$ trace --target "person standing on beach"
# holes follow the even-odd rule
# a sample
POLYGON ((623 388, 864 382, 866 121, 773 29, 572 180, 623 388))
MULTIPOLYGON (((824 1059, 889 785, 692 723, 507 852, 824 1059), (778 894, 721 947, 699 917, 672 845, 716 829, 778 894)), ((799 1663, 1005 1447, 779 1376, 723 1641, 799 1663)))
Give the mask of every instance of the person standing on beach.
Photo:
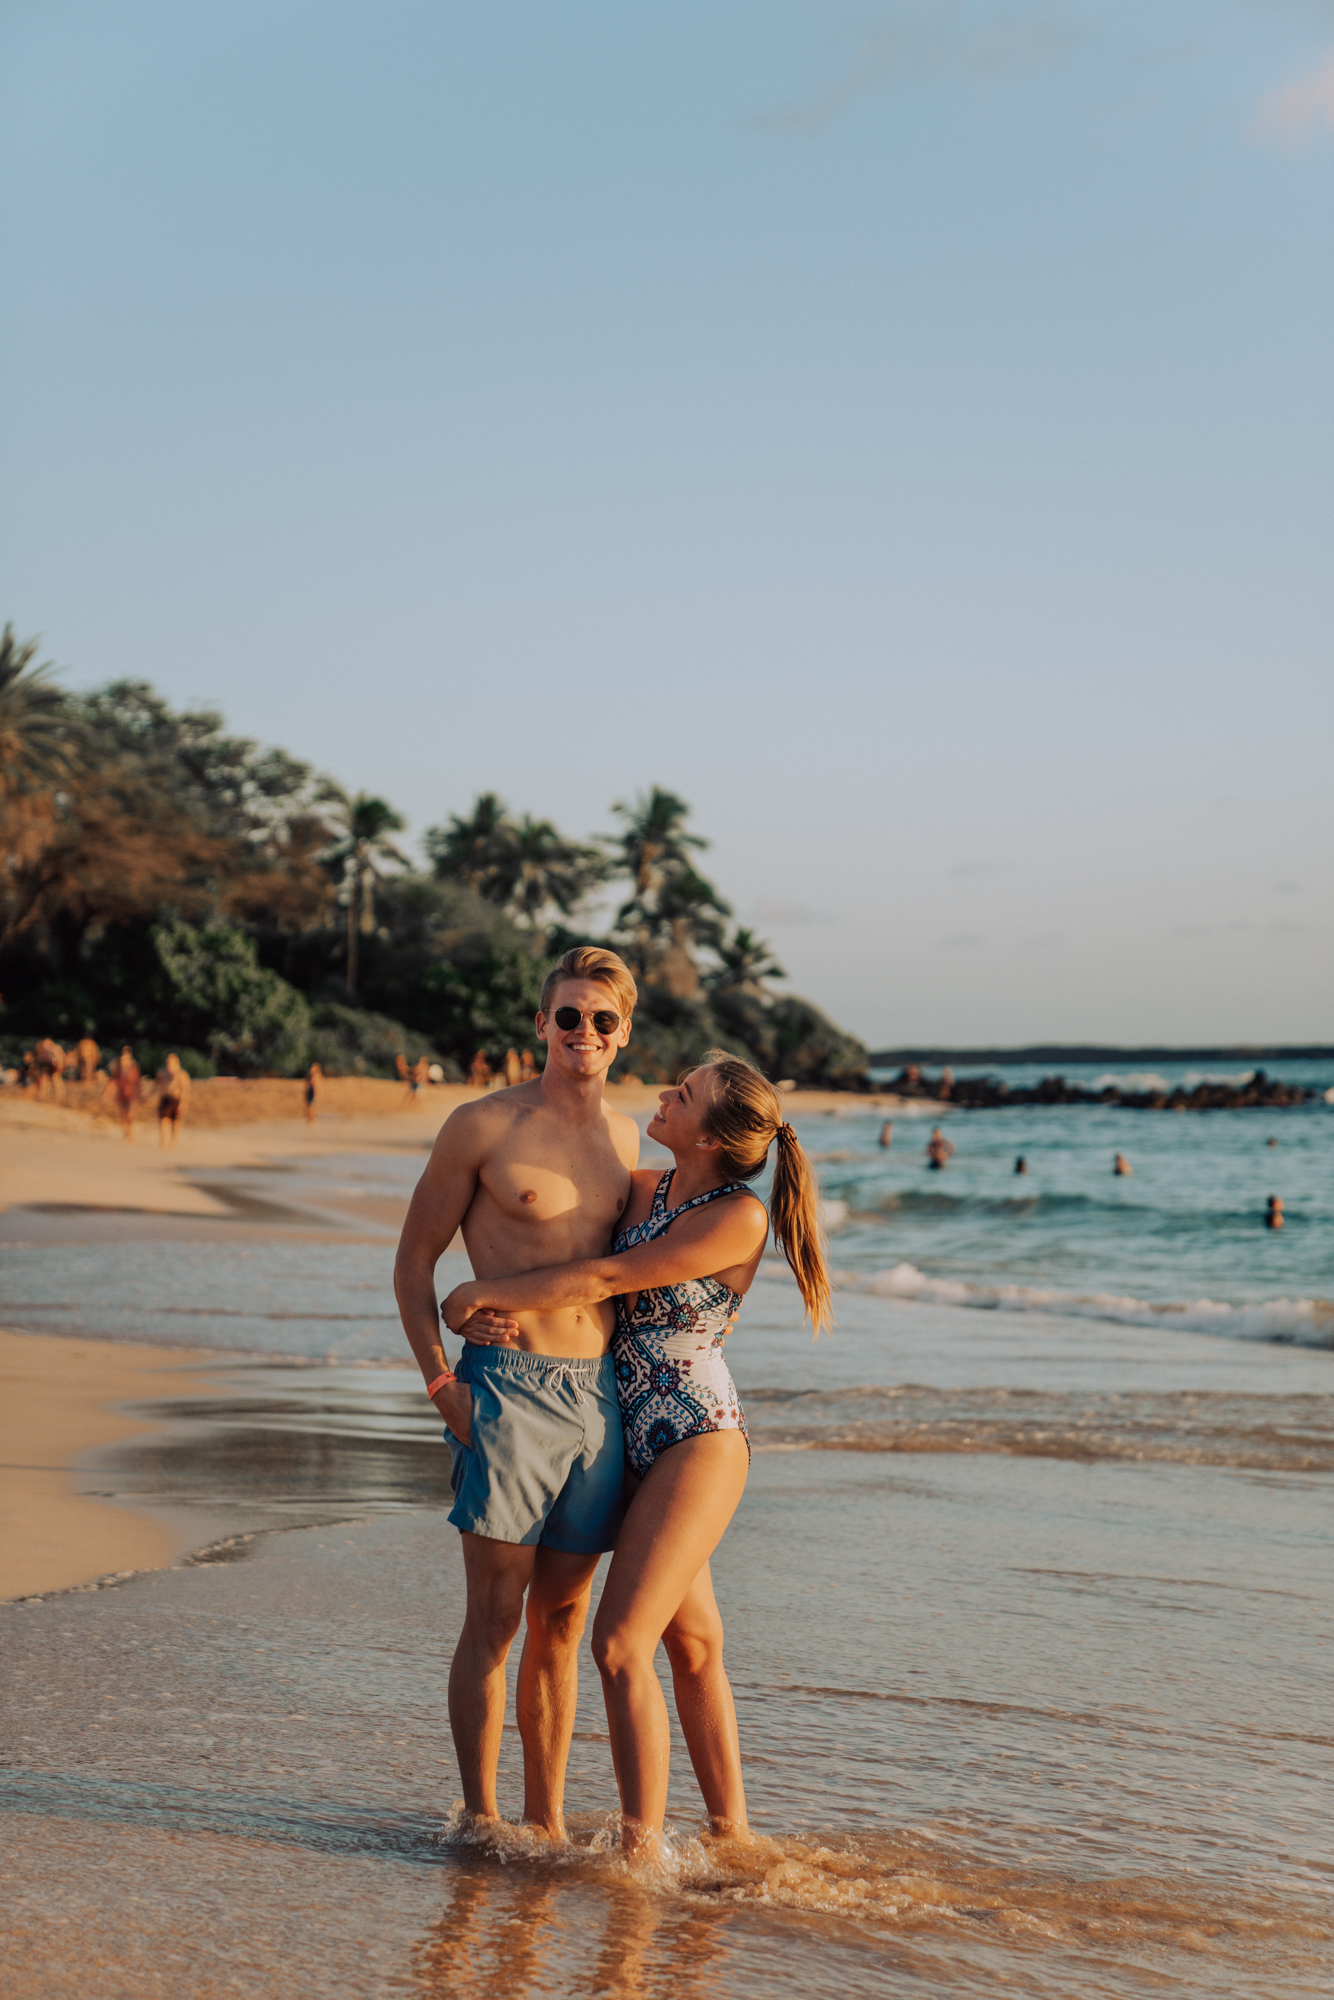
POLYGON ((615 1366, 632 1491, 595 1622, 592 1647, 602 1678, 622 1814, 622 1846, 629 1853, 657 1853, 668 1792, 670 1727, 654 1661, 660 1642, 668 1655, 679 1719, 714 1832, 736 1835, 748 1825, 734 1700, 724 1667, 724 1633, 708 1565, 742 1497, 751 1458, 746 1423, 722 1349, 758 1268, 770 1230, 790 1266, 817 1334, 829 1317, 830 1293, 814 1173, 773 1085, 745 1060, 715 1049, 675 1087, 664 1091, 647 1133, 674 1158, 669 1171, 637 1170, 622 1226, 605 1257, 457 1286, 441 1307, 447 1325, 475 1340, 511 1341, 519 1331, 518 1314, 616 1301, 615 1366), (751 1187, 776 1149, 768 1212, 751 1187))
POLYGON ((37 1079, 37 1097, 42 1097, 44 1085, 49 1083, 52 1097, 57 1102, 63 1101, 64 1091, 65 1052, 50 1036, 44 1036, 36 1043, 34 1051, 37 1079))
POLYGON ((304 1090, 305 1118, 308 1125, 314 1125, 317 1119, 319 1103, 323 1088, 324 1078, 321 1065, 317 1062, 312 1062, 308 1070, 304 1090))
POLYGON ((98 1043, 89 1035, 85 1034, 77 1044, 75 1052, 78 1063, 78 1079, 81 1084, 94 1082, 101 1059, 101 1053, 98 1043))
POLYGON ((123 1138, 131 1143, 134 1138, 134 1114, 141 1097, 142 1075, 131 1049, 125 1045, 113 1064, 105 1095, 114 1098, 123 1138))
POLYGON ((188 1103, 191 1080, 175 1053, 166 1056, 164 1068, 158 1078, 159 1098, 158 1102, 159 1140, 161 1149, 170 1149, 176 1146, 188 1103))
POLYGON ((615 1316, 609 1303, 521 1313, 512 1348, 466 1345, 455 1376, 444 1357, 434 1278, 436 1262, 460 1229, 477 1277, 491 1279, 604 1254, 628 1202, 639 1145, 638 1126, 602 1101, 607 1072, 629 1038, 637 991, 627 966, 611 951, 578 946, 564 955, 544 982, 535 1026, 548 1058, 540 1079, 463 1105, 445 1123, 413 1196, 398 1250, 394 1283, 403 1325, 451 1444, 454 1503, 449 1519, 461 1532, 467 1595, 465 1621, 449 1674, 449 1714, 468 1813, 497 1818, 496 1775, 505 1707, 507 1654, 526 1612, 527 1630, 517 1678, 516 1709, 524 1756, 524 1820, 556 1839, 563 1838, 563 1791, 577 1695, 577 1654, 598 1559, 614 1546, 623 1514, 624 1441, 610 1346, 615 1316))

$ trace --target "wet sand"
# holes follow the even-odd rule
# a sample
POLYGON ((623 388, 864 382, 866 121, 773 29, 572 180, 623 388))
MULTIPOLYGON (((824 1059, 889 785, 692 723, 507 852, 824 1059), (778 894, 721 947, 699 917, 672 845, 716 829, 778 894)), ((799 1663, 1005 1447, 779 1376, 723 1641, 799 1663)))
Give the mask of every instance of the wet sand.
POLYGON ((152 1518, 81 1489, 74 1470, 77 1460, 96 1449, 152 1430, 152 1418, 127 1414, 121 1406, 170 1397, 175 1401, 208 1393, 207 1368, 197 1357, 143 1346, 76 1339, 55 1341, 36 1335, 0 1331, 0 1600, 66 1589, 109 1575, 159 1567, 174 1560, 192 1546, 196 1526, 161 1510, 152 1518))
MULTIPOLYGON (((80 1456, 69 1490, 164 1536, 134 1576, 0 1608, 0 1985, 19 1996, 267 1995, 582 1996, 920 1995, 1295 2000, 1334 1987, 1334 1846, 1328 1809, 1334 1751, 1324 1712, 1334 1601, 1328 1558, 1334 1439, 1325 1353, 840 1292, 838 1335, 813 1351, 782 1268, 764 1265, 733 1356, 756 1447, 747 1495, 716 1561, 756 1842, 709 1842, 680 1739, 672 1752, 673 1862, 656 1877, 629 1876, 616 1855, 615 1793, 600 1693, 585 1650, 568 1800, 574 1846, 553 1854, 511 1826, 486 1848, 460 1837, 444 1678, 462 1612, 462 1574, 438 1425, 401 1353, 385 1283, 396 1209, 424 1132, 353 1158, 296 1153, 292 1124, 273 1145, 212 1163, 213 1214, 11 1207, 0 1227, 34 1324, 62 1313, 63 1338, 32 1339, 64 1385, 77 1351, 126 1430, 80 1456), (128 1335, 146 1325, 198 1343, 193 1358, 89 1340, 96 1314, 128 1335), (134 1353, 151 1355, 139 1377, 115 1372, 134 1353)), ((502 1809, 519 1805, 519 1745, 511 1724, 501 1750, 502 1809)))
MULTIPOLYGON (((251 1994, 621 1996, 979 1994, 1008 1989, 1050 2000, 1146 1994, 1284 2000, 1328 1989, 1334 1942, 1323 1863, 1328 1740, 1309 1704, 1326 1620, 1313 1598, 1290 1498, 1215 1470, 1051 1465, 1001 1456, 842 1462, 759 1443, 750 1490, 717 1564, 756 1838, 748 1845, 707 1839, 679 1739, 673 1757, 674 1860, 656 1876, 630 1876, 615 1853, 614 1790, 600 1697, 586 1657, 568 1787, 573 1847, 557 1854, 510 1827, 489 1848, 467 1843, 451 1821, 457 1786, 444 1709, 444 1668, 462 1610, 462 1571, 438 1449, 388 1431, 414 1427, 410 1398, 307 1371, 237 1371, 230 1403, 167 1410, 168 1430, 103 1453, 103 1476, 125 1490, 276 1525, 237 1534, 184 1565, 104 1589, 0 1607, 4 1987, 17 1995, 251 1994), (364 1436, 377 1395, 385 1430, 364 1436), (1146 1534, 1161 1567, 1145 1573, 1146 1534)), ((513 1811, 520 1779, 513 1725, 502 1747, 501 1799, 513 1811)))

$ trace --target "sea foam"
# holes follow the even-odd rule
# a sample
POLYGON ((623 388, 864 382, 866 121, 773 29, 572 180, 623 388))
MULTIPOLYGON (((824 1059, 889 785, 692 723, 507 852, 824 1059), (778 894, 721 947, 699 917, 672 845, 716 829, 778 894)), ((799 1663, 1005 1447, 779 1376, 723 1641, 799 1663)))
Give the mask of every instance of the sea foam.
POLYGON ((910 1263, 902 1262, 889 1270, 869 1275, 845 1273, 835 1277, 839 1288, 925 1303, 991 1310, 1036 1313, 1219 1334, 1232 1338, 1334 1349, 1334 1301, 1317 1298, 1278 1299, 1239 1304, 1203 1299, 1179 1302, 1153 1302, 1111 1293, 1092 1294, 1017 1284, 987 1285, 927 1276, 910 1263))

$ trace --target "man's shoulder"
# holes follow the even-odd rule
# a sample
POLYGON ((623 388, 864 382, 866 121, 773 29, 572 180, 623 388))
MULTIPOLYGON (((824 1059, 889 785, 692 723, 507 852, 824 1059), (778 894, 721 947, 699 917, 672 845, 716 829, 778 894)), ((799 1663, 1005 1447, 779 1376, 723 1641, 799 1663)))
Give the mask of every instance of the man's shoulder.
POLYGON ((635 1139, 637 1151, 639 1128, 636 1121, 627 1114, 607 1104, 604 1099, 603 1106, 603 1115, 612 1134, 620 1139, 628 1139, 633 1135, 635 1139))
POLYGON ((512 1125, 517 1107, 507 1105, 505 1099, 518 1092, 502 1091, 456 1106, 437 1134, 436 1150, 439 1154, 459 1151, 476 1156, 485 1154, 501 1141, 512 1125))

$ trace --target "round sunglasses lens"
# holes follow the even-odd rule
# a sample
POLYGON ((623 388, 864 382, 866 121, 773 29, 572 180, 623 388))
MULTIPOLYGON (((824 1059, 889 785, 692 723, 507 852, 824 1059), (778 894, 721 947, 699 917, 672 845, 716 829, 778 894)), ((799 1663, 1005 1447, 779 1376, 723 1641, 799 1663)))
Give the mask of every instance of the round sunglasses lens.
POLYGON ((606 1036, 613 1034, 619 1028, 619 1016, 612 1012, 597 1012, 592 1018, 594 1028, 599 1035, 606 1036))
POLYGON ((560 1007, 555 1010, 555 1022, 559 1029, 567 1032, 576 1028, 580 1025, 582 1017, 580 1011, 571 1007, 560 1007))

